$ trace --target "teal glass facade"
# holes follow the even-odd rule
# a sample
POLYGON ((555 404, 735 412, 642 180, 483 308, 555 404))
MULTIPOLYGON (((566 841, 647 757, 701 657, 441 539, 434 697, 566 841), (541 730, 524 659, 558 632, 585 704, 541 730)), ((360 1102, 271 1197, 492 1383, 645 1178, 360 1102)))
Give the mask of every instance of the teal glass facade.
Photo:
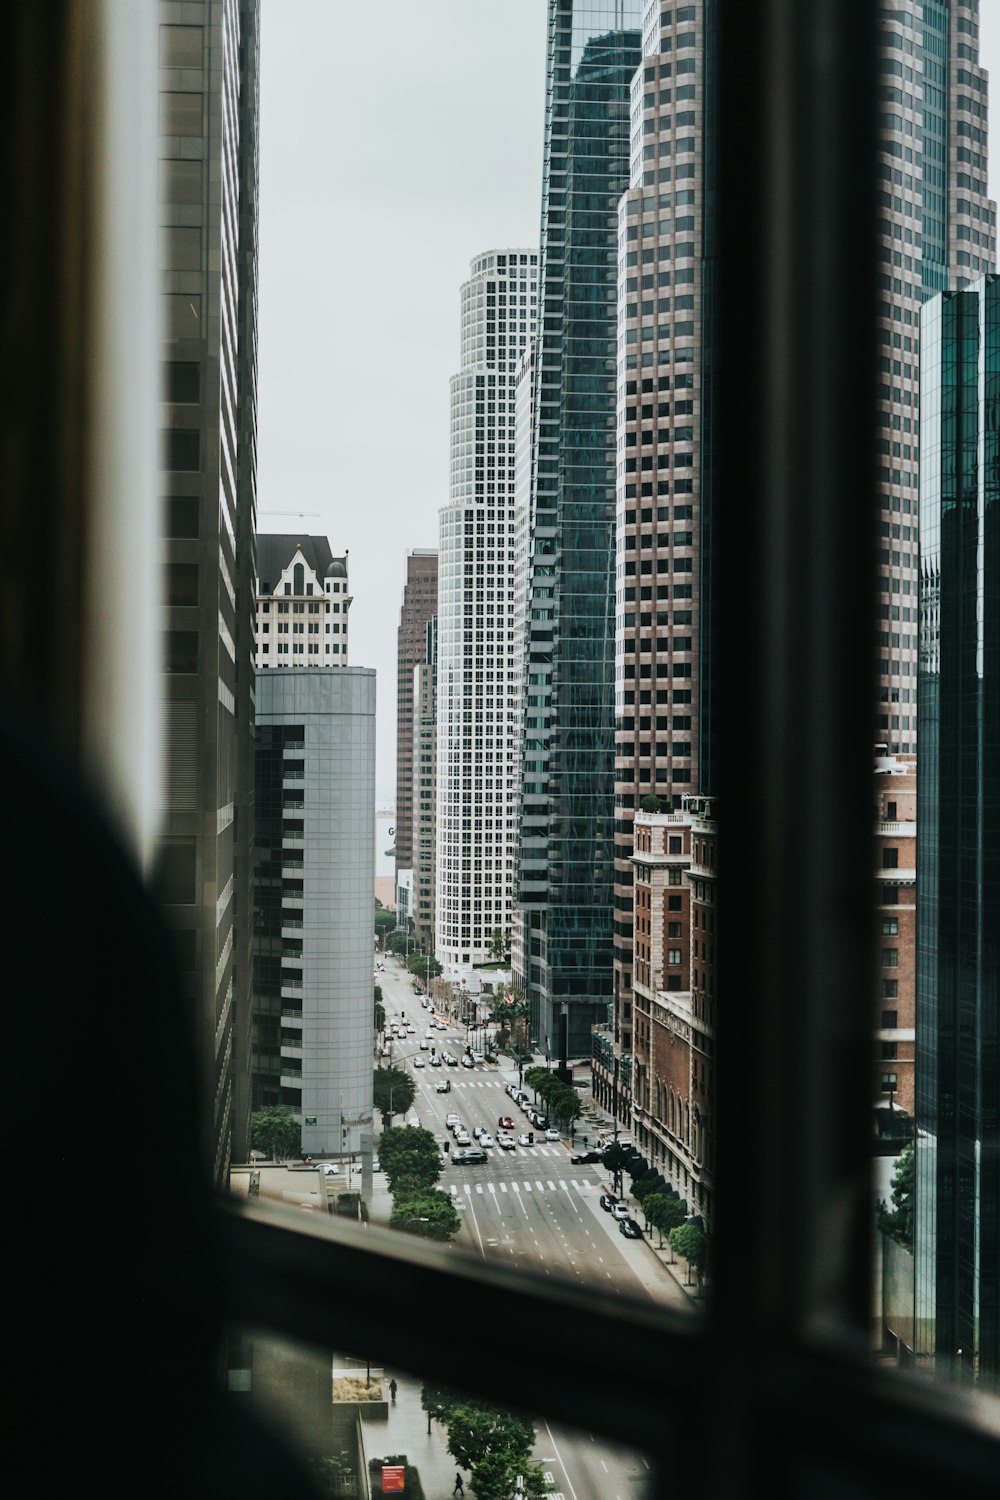
POLYGON ((996 1384, 1000 1376, 1000 1055, 1000 585, 1000 279, 989 275, 964 290, 933 299, 922 312, 921 504, 918 829, 915 1306, 917 1359, 960 1378, 996 1384))
POLYGON ((590 1025, 606 1019, 611 995, 614 784, 614 652, 615 396, 617 203, 629 180, 629 85, 641 58, 639 0, 608 0, 598 3, 549 0, 541 264, 527 633, 518 898, 524 909, 524 973, 517 976, 531 1003, 532 1032, 540 1049, 556 1057, 564 1040, 570 1056, 590 1056, 590 1025))

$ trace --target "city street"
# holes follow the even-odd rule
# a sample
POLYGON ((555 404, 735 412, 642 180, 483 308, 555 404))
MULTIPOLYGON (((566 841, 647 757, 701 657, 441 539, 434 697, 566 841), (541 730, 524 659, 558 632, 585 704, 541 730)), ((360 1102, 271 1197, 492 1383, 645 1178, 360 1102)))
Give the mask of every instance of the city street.
POLYGON ((495 1066, 480 1064, 470 1070, 459 1064, 467 1042, 465 1026, 451 1025, 445 1030, 433 1029, 429 1045, 460 1060, 458 1066, 430 1066, 430 1052, 418 1047, 433 1014, 412 990, 412 979, 401 963, 387 956, 385 972, 376 976, 382 987, 387 1027, 404 1016, 416 1031, 391 1041, 391 1062, 410 1071, 418 1090, 409 1116, 431 1131, 440 1145, 453 1143, 445 1116, 456 1112, 471 1138, 475 1126, 482 1126, 495 1138, 499 1117, 510 1116, 517 1134, 534 1129, 535 1146, 487 1147, 487 1163, 460 1165, 442 1151, 441 1189, 450 1193, 464 1223, 457 1242, 482 1254, 558 1276, 603 1283, 618 1295, 643 1300, 648 1297, 690 1310, 689 1299, 642 1241, 625 1239, 611 1215, 599 1206, 601 1191, 609 1185, 607 1172, 599 1164, 573 1165, 568 1141, 547 1142, 505 1091, 508 1078, 495 1066), (450 1080, 450 1093, 437 1093, 437 1083, 450 1080), (413 1067, 416 1058, 423 1058, 424 1067, 413 1067))

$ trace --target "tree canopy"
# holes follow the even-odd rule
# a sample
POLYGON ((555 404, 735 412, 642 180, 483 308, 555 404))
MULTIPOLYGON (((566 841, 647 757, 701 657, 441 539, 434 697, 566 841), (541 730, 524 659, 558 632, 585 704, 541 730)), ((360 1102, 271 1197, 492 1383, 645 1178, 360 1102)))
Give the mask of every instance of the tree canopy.
POLYGON ((619 1144, 615 1143, 605 1149, 601 1156, 601 1161, 605 1168, 614 1175, 617 1190, 620 1191, 623 1171, 631 1159, 627 1151, 619 1144))
POLYGON ((379 1156, 381 1167, 385 1171, 391 1192, 395 1195, 396 1185, 405 1181, 409 1187, 418 1183, 429 1190, 439 1180, 441 1168, 440 1154, 432 1132, 403 1125, 384 1129, 379 1142, 379 1156))
POLYGON ((301 1126, 286 1105, 264 1107, 251 1115, 251 1148, 262 1151, 275 1161, 299 1155, 301 1151, 301 1126))
POLYGON ((880 1229, 910 1252, 913 1248, 913 1229, 915 1170, 914 1146, 910 1144, 906 1146, 900 1154, 893 1172, 891 1186, 892 1210, 888 1209, 883 1199, 879 1204, 878 1217, 880 1229))
POLYGON ((708 1239, 704 1232, 695 1225, 685 1223, 679 1225, 670 1231, 669 1242, 674 1252, 687 1262, 689 1267, 700 1276, 707 1263, 708 1253, 708 1239))
POLYGON ((373 1071, 373 1102, 388 1123, 393 1115, 405 1114, 414 1101, 416 1088, 413 1078, 403 1069, 395 1066, 385 1067, 380 1066, 373 1071))
POLYGON ((663 1247, 663 1236, 683 1223, 687 1215, 687 1201, 659 1192, 655 1192, 648 1195, 641 1200, 643 1212, 647 1224, 658 1230, 659 1238, 659 1248, 663 1247))
POLYGON ((394 1203, 389 1226, 420 1236, 440 1240, 450 1240, 461 1226, 461 1219, 449 1195, 438 1189, 419 1189, 404 1192, 401 1188, 397 1195, 394 1191, 394 1203))

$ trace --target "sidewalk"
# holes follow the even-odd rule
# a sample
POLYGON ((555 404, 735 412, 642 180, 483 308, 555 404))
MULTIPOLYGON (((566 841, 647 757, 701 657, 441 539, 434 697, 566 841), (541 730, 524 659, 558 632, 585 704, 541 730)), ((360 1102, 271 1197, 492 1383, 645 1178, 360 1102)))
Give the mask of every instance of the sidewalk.
MULTIPOLYGON (((428 1436, 428 1419, 420 1404, 422 1383, 413 1377, 385 1366, 385 1384, 395 1377, 398 1386, 396 1406, 390 1404, 387 1422, 369 1421, 362 1423, 366 1460, 402 1454, 417 1468, 426 1500, 447 1500, 452 1494, 458 1465, 447 1451, 445 1430, 437 1421, 431 1421, 428 1436)), ((468 1488, 469 1474, 462 1472, 468 1488)))

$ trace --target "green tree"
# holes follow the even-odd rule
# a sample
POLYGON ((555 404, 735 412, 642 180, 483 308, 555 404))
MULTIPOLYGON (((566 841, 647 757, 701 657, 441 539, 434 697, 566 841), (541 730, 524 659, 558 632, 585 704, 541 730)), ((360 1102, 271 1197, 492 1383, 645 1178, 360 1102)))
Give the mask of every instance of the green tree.
POLYGON ((301 1126, 286 1105, 265 1107, 251 1115, 251 1146, 276 1161, 299 1155, 301 1151, 301 1126))
POLYGON ((381 1033, 385 1028, 385 1009, 382 1000, 382 992, 381 987, 376 985, 374 989, 374 1029, 376 1033, 381 1033))
POLYGON ((602 1165, 614 1175, 614 1191, 620 1195, 622 1188, 622 1173, 630 1160, 630 1156, 620 1144, 614 1143, 603 1151, 601 1158, 602 1165))
POLYGON ((392 952, 397 954, 405 953, 410 946, 411 942, 405 933, 401 931, 395 930, 388 933, 385 939, 384 946, 392 952))
POLYGON ((707 1262, 708 1252, 708 1240, 704 1232, 695 1225, 687 1224, 680 1224, 669 1232, 669 1243, 674 1252, 687 1262, 689 1270, 687 1281, 690 1285, 690 1270, 695 1270, 700 1285, 701 1275, 707 1262))
POLYGON ((479 1500, 507 1500, 513 1492, 513 1476, 525 1472, 535 1441, 535 1424, 518 1412, 512 1412, 483 1401, 465 1401, 452 1408, 445 1419, 448 1432, 448 1451, 458 1464, 471 1472, 471 1485, 479 1500))
POLYGON ((500 927, 493 929, 491 936, 488 950, 491 957, 498 962, 503 960, 509 948, 509 942, 508 937, 500 927))
POLYGON ((445 1421, 451 1410, 462 1402, 463 1397, 449 1388, 431 1386, 425 1383, 421 1392, 421 1405, 428 1418, 428 1435, 431 1430, 430 1424, 432 1419, 445 1421))
POLYGON ((406 1196, 394 1196, 394 1204, 390 1219, 390 1226, 419 1236, 445 1241, 450 1240, 458 1231, 461 1226, 461 1219, 452 1202, 450 1195, 435 1189, 412 1192, 406 1196))
POLYGON ((537 1065, 525 1070, 524 1075, 524 1081, 532 1090, 537 1100, 540 1089, 545 1086, 552 1077, 551 1070, 537 1065))
POLYGON ((653 794, 649 794, 642 797, 640 804, 641 810, 648 813, 658 813, 662 810, 663 804, 661 798, 653 794))
POLYGON ((403 1181, 420 1183, 428 1189, 439 1179, 441 1170, 440 1153, 431 1131, 404 1126, 387 1128, 382 1133, 379 1143, 379 1156, 381 1167, 385 1171, 391 1192, 395 1193, 395 1183, 403 1181))
POLYGON ((658 1230, 659 1238, 659 1248, 663 1249, 663 1236, 682 1224, 687 1216, 687 1201, 660 1192, 656 1192, 647 1196, 642 1202, 643 1213, 647 1224, 658 1230))
POLYGON ((410 955, 407 964, 409 971, 417 978, 423 981, 429 986, 430 979, 436 978, 443 972, 441 964, 430 954, 415 952, 410 955))
POLYGON ((878 1223, 883 1232, 909 1251, 913 1250, 913 1224, 915 1177, 915 1159, 914 1148, 911 1144, 906 1146, 900 1154, 893 1172, 891 1186, 892 1210, 888 1209, 884 1201, 880 1201, 878 1208, 878 1223))
POLYGON ((396 914, 383 906, 376 900, 376 906, 374 920, 375 937, 380 946, 384 946, 387 935, 396 927, 396 914))
POLYGON ((404 1069, 393 1066, 387 1067, 380 1066, 373 1071, 373 1102, 382 1114, 387 1125, 391 1125, 391 1120, 394 1114, 405 1114, 414 1101, 416 1090, 414 1080, 404 1069))

